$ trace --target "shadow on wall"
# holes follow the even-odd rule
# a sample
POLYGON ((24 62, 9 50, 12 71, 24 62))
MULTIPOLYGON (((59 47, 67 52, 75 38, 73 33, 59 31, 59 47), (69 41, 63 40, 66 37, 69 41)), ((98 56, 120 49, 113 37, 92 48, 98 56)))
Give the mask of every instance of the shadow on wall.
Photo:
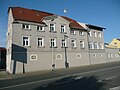
POLYGON ((13 63, 13 74, 17 73, 16 72, 16 66, 17 62, 21 62, 22 64, 22 70, 24 74, 25 72, 25 68, 24 64, 27 63, 27 52, 26 54, 27 50, 27 49, 23 47, 17 46, 19 45, 12 44, 12 60, 14 60, 13 63))
POLYGON ((78 78, 76 77, 70 77, 64 78, 60 80, 53 83, 49 84, 45 87, 45 86, 35 88, 34 90, 104 90, 103 87, 105 84, 101 82, 98 82, 98 81, 97 77, 93 76, 89 76, 91 77, 85 77, 76 79, 78 78))

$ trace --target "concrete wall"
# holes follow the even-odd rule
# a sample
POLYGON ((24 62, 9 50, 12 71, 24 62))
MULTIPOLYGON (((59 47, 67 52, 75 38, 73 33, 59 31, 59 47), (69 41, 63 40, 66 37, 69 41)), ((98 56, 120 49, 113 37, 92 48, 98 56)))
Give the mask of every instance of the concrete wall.
POLYGON ((119 49, 111 48, 105 48, 106 54, 106 60, 107 62, 111 62, 120 61, 120 58, 119 49))

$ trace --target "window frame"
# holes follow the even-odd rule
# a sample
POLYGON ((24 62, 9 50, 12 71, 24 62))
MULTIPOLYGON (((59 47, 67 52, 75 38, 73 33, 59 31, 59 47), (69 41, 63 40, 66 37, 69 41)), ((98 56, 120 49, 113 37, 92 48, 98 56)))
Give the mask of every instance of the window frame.
POLYGON ((76 48, 77 47, 76 43, 76 39, 71 39, 71 46, 72 48, 76 48), (72 43, 72 41, 73 41, 73 42, 72 43))
POLYGON ((41 26, 37 25, 36 28, 37 31, 41 31, 45 31, 43 26, 41 26), (41 29, 42 27, 42 30, 41 29))
POLYGON ((61 31, 59 32, 63 33, 66 33, 66 26, 65 25, 61 25, 61 29, 60 27, 61 31), (62 28, 62 26, 63 26, 63 27, 62 28))
POLYGON ((38 47, 44 47, 45 43, 44 45, 44 37, 37 37, 37 44, 38 47), (41 41, 39 40, 38 39, 42 38, 40 39, 43 39, 41 41), (40 44, 42 41, 42 45, 40 44))
POLYGON ((76 34, 75 30, 70 30, 70 34, 72 35, 76 35, 76 34), (72 33, 72 31, 73 31, 73 32, 72 33))
POLYGON ((79 31, 79 35, 82 36, 86 35, 85 34, 83 31, 79 31))
POLYGON ((56 38, 50 38, 50 47, 53 48, 57 47, 57 45, 56 38), (55 40, 53 41, 51 43, 51 40, 55 40), (55 44, 52 44, 53 43, 55 44), (55 46, 52 46, 53 45, 55 46))
POLYGON ((62 39, 61 42, 61 46, 62 48, 67 47, 67 45, 66 40, 62 39))
POLYGON ((83 49, 85 48, 85 45, 84 40, 80 40, 80 48, 83 49), (81 46, 82 44, 82 48, 81 46), (81 42, 82 42, 82 43, 81 44, 81 42))
POLYGON ((22 36, 22 46, 28 47, 29 45, 30 47, 30 36, 22 36), (26 44, 26 40, 23 38, 26 37, 28 38, 28 45, 26 44), (24 42, 24 40, 25 40, 25 41, 24 42))
POLYGON ((50 23, 49 26, 49 31, 52 32, 56 32, 55 28, 55 24, 54 23, 50 23), (53 30, 50 29, 53 28, 53 30), (54 26, 51 26, 52 25, 54 26))
POLYGON ((21 26, 22 29, 29 30, 31 29, 31 25, 29 24, 22 23, 21 26), (23 26, 24 24, 24 28, 23 26))

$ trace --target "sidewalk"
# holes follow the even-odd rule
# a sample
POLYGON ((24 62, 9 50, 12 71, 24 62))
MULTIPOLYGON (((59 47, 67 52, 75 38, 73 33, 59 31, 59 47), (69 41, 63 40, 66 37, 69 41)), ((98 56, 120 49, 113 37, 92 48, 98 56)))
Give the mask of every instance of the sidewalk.
POLYGON ((48 76, 52 78, 52 77, 56 76, 57 77, 67 75, 72 75, 73 74, 85 72, 99 69, 107 68, 111 67, 120 66, 120 62, 113 62, 111 63, 98 64, 96 65, 86 66, 72 67, 65 69, 66 68, 60 69, 58 69, 54 71, 50 70, 40 71, 34 72, 30 72, 23 74, 9 74, 5 71, 4 70, 0 70, 0 80, 12 79, 23 78, 39 77, 41 77, 43 79, 47 78, 48 76))

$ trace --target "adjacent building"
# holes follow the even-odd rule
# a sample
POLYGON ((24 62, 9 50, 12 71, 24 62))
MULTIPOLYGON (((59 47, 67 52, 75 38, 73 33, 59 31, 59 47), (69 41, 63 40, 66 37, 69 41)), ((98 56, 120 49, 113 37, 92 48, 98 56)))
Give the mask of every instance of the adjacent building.
POLYGON ((113 39, 109 45, 106 47, 113 48, 119 48, 120 50, 120 39, 113 39))
POLYGON ((81 66, 86 65, 97 64, 102 63, 106 63, 106 52, 104 46, 103 31, 105 28, 100 27, 93 25, 80 23, 70 18, 63 16, 56 15, 54 14, 36 10, 23 8, 19 7, 10 7, 8 11, 8 22, 7 43, 7 66, 6 70, 10 73, 13 74, 18 73, 22 73, 36 71, 54 69, 64 68, 81 66))

